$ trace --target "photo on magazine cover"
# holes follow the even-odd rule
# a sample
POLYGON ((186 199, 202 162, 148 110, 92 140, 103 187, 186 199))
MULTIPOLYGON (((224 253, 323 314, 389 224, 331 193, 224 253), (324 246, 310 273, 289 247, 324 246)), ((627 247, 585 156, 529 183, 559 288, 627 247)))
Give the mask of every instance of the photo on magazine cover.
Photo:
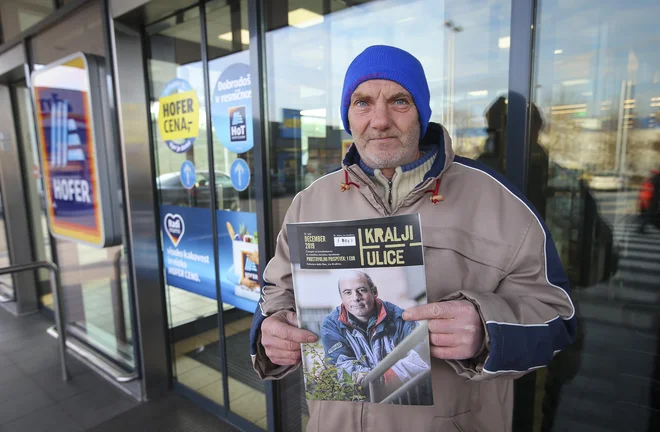
POLYGON ((433 405, 428 329, 426 323, 403 321, 402 314, 405 309, 426 302, 426 285, 420 224, 418 214, 353 221, 289 224, 287 228, 299 326, 315 333, 319 338, 318 342, 303 344, 303 369, 307 399, 328 400, 417 405, 433 405))

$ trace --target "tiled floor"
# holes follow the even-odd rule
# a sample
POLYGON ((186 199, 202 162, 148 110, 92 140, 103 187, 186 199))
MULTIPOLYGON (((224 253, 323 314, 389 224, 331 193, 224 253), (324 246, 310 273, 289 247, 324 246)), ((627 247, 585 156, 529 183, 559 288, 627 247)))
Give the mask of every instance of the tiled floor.
MULTIPOLYGON (((0 308, 0 432, 77 432, 81 431, 104 432, 171 432, 206 431, 231 432, 236 431, 221 420, 173 393, 157 402, 138 403, 114 387, 78 361, 69 356, 68 363, 72 379, 66 383, 61 380, 56 341, 45 332, 52 322, 40 314, 17 318, 0 308)), ((199 365, 193 360, 183 356, 179 363, 181 369, 193 370, 199 365)), ((206 339, 213 336, 205 334, 206 339)))
POLYGON ((202 316, 208 316, 217 313, 218 308, 216 300, 210 299, 172 286, 168 286, 168 315, 171 328, 187 322, 192 321, 202 316))
POLYGON ((137 405, 135 401, 115 388, 78 361, 70 357, 68 362, 72 379, 66 383, 61 380, 56 344, 56 340, 45 333, 51 322, 40 314, 16 318, 0 308, 0 432, 37 432, 41 431, 56 432, 71 432, 82 431, 101 423, 137 405))
MULTIPOLYGON (((193 337, 179 342, 175 345, 176 374, 179 382, 223 406, 225 399, 222 384, 222 374, 218 371, 185 355, 219 339, 218 330, 211 330, 193 337)), ((230 409, 235 413, 256 424, 263 429, 267 429, 266 406, 265 394, 255 390, 230 376, 228 380, 230 409)), ((226 338, 249 329, 252 321, 251 317, 247 317, 227 325, 225 330, 226 338)), ((251 368, 251 364, 247 363, 246 367, 251 368)))

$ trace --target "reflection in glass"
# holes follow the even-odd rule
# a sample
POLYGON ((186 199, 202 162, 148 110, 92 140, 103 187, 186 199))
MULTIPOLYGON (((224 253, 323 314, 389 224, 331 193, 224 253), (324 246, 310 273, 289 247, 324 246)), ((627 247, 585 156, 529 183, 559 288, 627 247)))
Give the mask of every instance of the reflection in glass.
POLYGON ((534 102, 543 120, 543 129, 529 144, 547 156, 530 160, 548 171, 545 179, 530 165, 529 191, 542 201, 542 210, 572 284, 574 302, 578 311, 578 338, 575 344, 557 356, 547 369, 538 374, 542 416, 536 421, 535 430, 612 430, 648 431, 660 429, 660 342, 660 232, 656 209, 649 211, 653 195, 648 196, 648 188, 653 189, 653 170, 660 168, 660 53, 656 48, 659 35, 657 24, 660 7, 657 2, 638 0, 620 2, 543 0, 540 4, 537 26, 534 102))
MULTIPOLYGON (((127 262, 122 245, 101 249, 58 239, 54 241, 58 265, 61 271, 61 283, 69 333, 87 345, 100 356, 110 358, 123 372, 133 372, 135 365, 134 350, 131 323, 131 298, 127 272, 127 262)), ((90 1, 63 20, 34 36, 31 40, 32 55, 35 66, 48 64, 80 51, 100 56, 102 61, 105 53, 103 29, 101 22, 101 1, 90 1)), ((51 304, 50 294, 43 293, 42 304, 51 304)), ((24 164, 31 167, 32 162, 24 158, 24 164)), ((35 187, 39 190, 37 185, 32 185, 27 188, 33 192, 35 187)), ((32 208, 30 213, 34 216, 39 211, 32 208)), ((41 240, 34 231, 35 243, 41 240)), ((107 157, 118 157, 118 153, 114 152, 107 157)), ((32 195, 30 202, 34 204, 36 197, 32 195)), ((29 147, 29 143, 23 142, 23 148, 29 147)))
MULTIPOLYGON (((7 267, 11 265, 10 261, 8 244, 7 241, 3 202, 2 192, 0 189, 0 267, 7 267)), ((0 276, 0 302, 8 302, 14 299, 13 281, 11 275, 0 276)))
POLYGON ((344 152, 351 143, 351 137, 343 131, 338 109, 345 70, 352 59, 367 46, 375 44, 389 44, 408 50, 420 59, 425 69, 431 92, 432 121, 444 124, 452 133, 455 152, 465 156, 478 158, 487 144, 490 131, 499 131, 495 141, 498 152, 504 149, 504 125, 491 126, 487 112, 507 92, 508 68, 508 45, 500 44, 501 38, 508 37, 510 18, 510 1, 491 2, 486 8, 477 2, 446 1, 441 4, 424 0, 409 2, 390 0, 379 2, 363 2, 360 8, 340 8, 335 11, 322 10, 322 2, 300 2, 285 15, 271 7, 269 31, 266 35, 269 113, 272 146, 271 157, 271 180, 273 196, 273 230, 279 231, 285 212, 295 193, 317 178, 340 167, 344 152), (437 49, 427 49, 430 40, 437 49), (382 23, 394 23, 384 27, 382 23))
MULTIPOLYGON (((228 376, 228 397, 231 411, 262 428, 267 429, 267 417, 264 385, 253 372, 249 352, 249 330, 261 291, 258 274, 260 238, 257 229, 255 186, 253 180, 255 155, 254 126, 252 121, 253 99, 250 61, 247 0, 233 2, 215 1, 208 3, 206 8, 209 85, 213 131, 213 152, 215 171, 230 177, 230 181, 217 196, 218 255, 228 376)), ((206 349, 213 349, 214 345, 208 345, 206 349)))
POLYGON ((150 54, 148 62, 156 172, 163 231, 161 241, 164 257, 167 286, 167 307, 173 354, 173 372, 177 381, 219 405, 225 404, 221 370, 204 360, 208 358, 219 363, 221 348, 218 344, 216 285, 214 266, 211 202, 211 187, 215 187, 218 196, 226 196, 226 206, 237 207, 238 196, 227 187, 230 183, 228 175, 215 171, 215 186, 210 176, 208 148, 203 65, 201 59, 201 32, 199 8, 193 8, 180 15, 180 19, 168 19, 147 30, 150 54))
MULTIPOLYGON (((16 102, 15 113, 19 138, 18 144, 21 149, 22 162, 24 172, 31 174, 26 179, 26 190, 31 223, 33 247, 34 254, 37 261, 51 261, 50 237, 47 224, 46 203, 42 181, 38 146, 35 133, 34 117, 31 102, 31 91, 22 82, 13 87, 16 102)), ((52 297, 50 293, 49 275, 47 270, 40 270, 36 273, 38 277, 38 286, 40 299, 43 306, 52 308, 52 297)))
MULTIPOLYGON (((483 154, 484 161, 497 169, 504 166, 506 134, 504 118, 508 88, 511 0, 457 1, 403 0, 361 1, 357 7, 346 6, 357 2, 327 2, 308 0, 293 2, 269 2, 267 6, 266 63, 270 150, 270 175, 273 214, 272 229, 277 234, 295 194, 320 177, 341 167, 343 156, 353 140, 343 129, 339 112, 341 93, 345 72, 352 59, 368 46, 378 44, 393 45, 409 51, 419 59, 424 67, 431 94, 432 121, 444 124, 452 135, 454 150, 460 155, 476 158, 483 154)), ((306 406, 298 375, 293 374, 282 382, 282 391, 290 395, 283 403, 284 421, 287 430, 305 429, 306 406)))

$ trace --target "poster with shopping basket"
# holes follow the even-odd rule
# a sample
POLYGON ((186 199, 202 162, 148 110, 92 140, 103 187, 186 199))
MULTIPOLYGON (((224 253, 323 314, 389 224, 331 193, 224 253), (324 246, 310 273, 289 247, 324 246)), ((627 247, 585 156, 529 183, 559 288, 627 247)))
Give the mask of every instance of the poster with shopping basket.
POLYGON ((303 366, 306 395, 308 399, 402 404, 407 405, 433 405, 428 328, 425 322, 403 321, 402 314, 405 309, 426 302, 426 283, 420 217, 416 214, 363 220, 288 224, 287 229, 299 327, 311 331, 319 336, 318 342, 302 344, 303 366))

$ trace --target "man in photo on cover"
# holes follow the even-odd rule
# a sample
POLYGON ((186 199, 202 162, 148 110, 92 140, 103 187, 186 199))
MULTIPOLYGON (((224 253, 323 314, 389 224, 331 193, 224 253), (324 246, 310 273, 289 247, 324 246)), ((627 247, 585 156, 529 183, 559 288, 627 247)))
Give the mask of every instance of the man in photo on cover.
MULTIPOLYGON (((378 297, 378 290, 368 273, 360 271, 349 271, 339 278, 338 288, 342 304, 323 320, 321 335, 327 362, 350 374, 355 382, 361 385, 367 374, 379 363, 417 327, 417 321, 403 321, 403 309, 378 297)), ((383 375, 384 385, 396 387, 410 380, 429 367, 414 350, 410 350, 405 357, 400 360, 383 375)))

